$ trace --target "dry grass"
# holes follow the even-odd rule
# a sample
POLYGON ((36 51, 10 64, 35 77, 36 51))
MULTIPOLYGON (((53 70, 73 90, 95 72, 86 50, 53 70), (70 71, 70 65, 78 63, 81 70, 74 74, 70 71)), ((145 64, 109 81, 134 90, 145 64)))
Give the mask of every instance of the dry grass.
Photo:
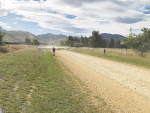
POLYGON ((2 55, 8 53, 14 53, 14 52, 28 49, 35 47, 36 46, 26 45, 3 45, 5 46, 1 46, 0 49, 0 55, 2 55))
POLYGON ((77 52, 90 55, 103 58, 112 60, 126 63, 133 64, 138 66, 147 67, 145 68, 150 68, 150 53, 144 53, 143 57, 142 55, 141 57, 140 53, 135 53, 137 52, 130 50, 132 49, 127 49, 127 52, 126 49, 109 48, 105 48, 106 52, 106 56, 104 56, 104 48, 78 48, 79 49, 75 48, 72 48, 71 51, 77 52))
MULTIPOLYGON (((130 49, 127 49, 127 52, 126 49, 111 48, 106 48, 105 47, 106 51, 106 54, 117 55, 128 56, 135 57, 139 57, 137 58, 141 57, 140 54, 141 53, 136 53, 136 52, 130 49)), ((104 49, 105 48, 97 48, 93 49, 95 48, 90 48, 84 47, 82 48, 78 48, 82 50, 96 51, 102 53, 103 53, 104 49)), ((150 53, 144 53, 144 57, 146 58, 150 58, 150 53)), ((75 49, 74 47, 73 49, 75 49)))

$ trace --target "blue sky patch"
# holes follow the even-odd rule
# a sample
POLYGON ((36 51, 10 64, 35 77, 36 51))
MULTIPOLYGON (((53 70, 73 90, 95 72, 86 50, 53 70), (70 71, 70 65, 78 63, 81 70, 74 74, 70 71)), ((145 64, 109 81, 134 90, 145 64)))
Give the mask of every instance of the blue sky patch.
POLYGON ((108 21, 100 21, 99 20, 100 24, 108 24, 110 22, 108 21))
POLYGON ((145 14, 150 14, 150 6, 146 6, 145 9, 149 11, 143 12, 145 14))
POLYGON ((77 16, 71 15, 66 15, 65 17, 71 19, 73 19, 77 16))

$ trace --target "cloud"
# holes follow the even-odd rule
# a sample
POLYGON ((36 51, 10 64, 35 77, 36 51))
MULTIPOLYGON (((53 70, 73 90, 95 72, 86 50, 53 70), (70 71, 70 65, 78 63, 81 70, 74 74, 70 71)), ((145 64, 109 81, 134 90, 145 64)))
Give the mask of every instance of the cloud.
POLYGON ((10 26, 6 26, 5 28, 10 29, 11 27, 10 26))
POLYGON ((44 31, 41 29, 36 29, 39 31, 44 31))
POLYGON ((13 22, 13 24, 17 24, 17 22, 13 22))
POLYGON ((0 27, 8 29, 12 28, 11 27, 7 25, 9 24, 1 22, 0 23, 0 27))
POLYGON ((6 24, 2 22, 0 22, 0 26, 5 26, 6 24))
POLYGON ((126 18, 118 17, 114 19, 116 20, 114 21, 122 23, 131 24, 139 22, 143 20, 142 18, 126 18))
POLYGON ((120 33, 125 36, 128 31, 126 28, 129 28, 133 26, 138 26, 137 30, 138 29, 144 25, 146 27, 148 26, 147 23, 149 20, 150 16, 149 14, 145 14, 144 11, 149 11, 148 6, 150 6, 150 4, 149 0, 137 0, 136 2, 133 0, 106 0, 108 1, 102 0, 72 0, 74 1, 68 0, 46 0, 48 1, 42 0, 38 1, 32 0, 19 0, 21 1, 15 0, 0 0, 0 16, 5 16, 9 12, 14 13, 18 15, 22 15, 22 17, 16 19, 18 19, 24 21, 36 22, 39 26, 44 28, 51 29, 59 30, 63 32, 68 32, 80 34, 84 35, 88 35, 91 34, 92 30, 100 30, 98 31, 103 32, 116 33, 114 34, 120 33))

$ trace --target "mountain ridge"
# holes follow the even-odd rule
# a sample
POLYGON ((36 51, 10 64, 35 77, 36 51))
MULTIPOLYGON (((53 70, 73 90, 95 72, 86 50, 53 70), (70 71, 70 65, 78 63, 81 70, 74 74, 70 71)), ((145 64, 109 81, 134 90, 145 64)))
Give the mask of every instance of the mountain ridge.
MULTIPOLYGON (((23 31, 19 30, 20 31, 15 31, 11 30, 13 31, 5 31, 6 34, 3 39, 4 42, 17 42, 23 44, 24 44, 25 38, 27 37, 31 39, 31 40, 36 39, 41 43, 50 44, 54 44, 58 43, 57 44, 62 40, 66 40, 68 36, 61 34, 57 35, 50 33, 43 34, 39 35, 35 35, 27 31, 23 31)), ((116 40, 118 39, 122 41, 123 38, 127 38, 123 36, 118 34, 103 33, 99 34, 101 35, 103 39, 110 39, 112 38, 116 40)), ((79 36, 74 36, 72 37, 76 37, 80 38, 79 36)))

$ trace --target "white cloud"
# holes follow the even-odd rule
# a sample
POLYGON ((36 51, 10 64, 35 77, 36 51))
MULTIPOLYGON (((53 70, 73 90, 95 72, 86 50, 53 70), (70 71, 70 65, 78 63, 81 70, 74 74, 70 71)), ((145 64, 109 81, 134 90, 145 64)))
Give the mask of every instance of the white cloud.
POLYGON ((54 29, 56 30, 60 30, 64 32, 69 32, 76 33, 82 35, 91 35, 92 30, 98 30, 101 32, 117 34, 121 34, 125 36, 130 32, 127 28, 133 27, 137 27, 134 29, 140 29, 143 27, 149 27, 148 22, 149 22, 150 14, 146 14, 142 13, 149 10, 144 7, 149 6, 150 6, 150 4, 149 0, 135 0, 122 0, 107 0, 109 1, 101 0, 76 0, 72 1, 68 0, 54 0, 48 1, 40 0, 40 2, 32 0, 26 0, 28 1, 23 0, 19 1, 13 0, 0 0, 0 7, 1 9, 0 16, 4 16, 5 15, 9 12, 14 13, 18 15, 22 15, 23 17, 17 19, 24 21, 30 21, 38 23, 38 25, 44 28, 54 29), (66 19, 67 15, 73 15, 76 17, 72 19, 67 18, 66 19))
POLYGON ((17 22, 13 22, 13 24, 17 24, 17 22))
POLYGON ((0 26, 5 26, 6 24, 2 22, 0 22, 0 26))
POLYGON ((41 29, 36 29, 39 31, 44 31, 41 29))
POLYGON ((0 23, 0 27, 8 29, 12 28, 11 27, 7 25, 9 24, 1 22, 0 23))
POLYGON ((5 28, 10 29, 11 27, 10 26, 6 26, 5 28))

